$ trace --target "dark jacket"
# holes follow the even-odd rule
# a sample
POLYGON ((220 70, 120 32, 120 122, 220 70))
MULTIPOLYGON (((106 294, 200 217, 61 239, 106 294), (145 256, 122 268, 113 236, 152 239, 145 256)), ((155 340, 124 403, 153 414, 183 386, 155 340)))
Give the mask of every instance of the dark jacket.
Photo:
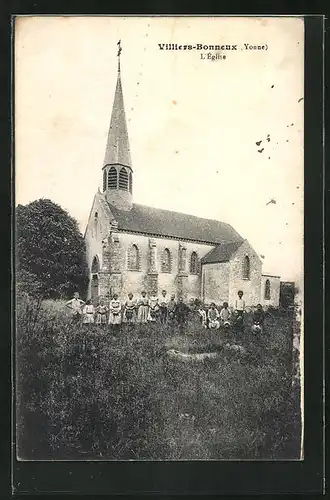
POLYGON ((253 322, 254 324, 259 323, 261 325, 263 325, 264 321, 264 311, 262 310, 255 310, 253 314, 253 322))

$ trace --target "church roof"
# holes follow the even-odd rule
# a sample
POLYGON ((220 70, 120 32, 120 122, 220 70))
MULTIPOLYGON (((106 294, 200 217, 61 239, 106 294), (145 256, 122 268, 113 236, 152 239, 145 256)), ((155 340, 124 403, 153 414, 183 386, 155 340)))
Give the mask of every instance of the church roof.
POLYGON ((146 234, 165 237, 171 237, 185 240, 198 241, 206 243, 239 242, 240 245, 243 241, 242 237, 227 223, 172 211, 135 204, 130 211, 122 211, 109 204, 110 210, 114 218, 118 223, 118 229, 123 231, 146 234))
POLYGON ((131 159, 128 135, 126 123, 122 86, 121 82, 120 65, 118 60, 118 72, 117 81, 109 129, 103 166, 104 165, 111 164, 120 164, 131 167, 131 159))
POLYGON ((230 259, 243 242, 243 240, 235 241, 223 243, 219 244, 207 253, 201 260, 201 264, 214 263, 228 262, 230 259))

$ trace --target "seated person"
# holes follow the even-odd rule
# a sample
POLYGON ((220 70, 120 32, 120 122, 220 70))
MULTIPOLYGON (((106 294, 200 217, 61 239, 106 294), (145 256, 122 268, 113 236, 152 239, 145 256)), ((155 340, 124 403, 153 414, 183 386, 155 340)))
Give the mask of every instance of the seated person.
POLYGON ((264 317, 265 315, 261 304, 258 304, 256 309, 253 314, 253 319, 252 332, 255 333, 259 333, 263 331, 264 329, 264 317))
POLYGON ((209 328, 212 329, 218 329, 220 326, 219 315, 220 317, 219 312, 215 305, 215 303, 211 303, 210 307, 208 310, 207 316, 208 318, 209 324, 209 328))

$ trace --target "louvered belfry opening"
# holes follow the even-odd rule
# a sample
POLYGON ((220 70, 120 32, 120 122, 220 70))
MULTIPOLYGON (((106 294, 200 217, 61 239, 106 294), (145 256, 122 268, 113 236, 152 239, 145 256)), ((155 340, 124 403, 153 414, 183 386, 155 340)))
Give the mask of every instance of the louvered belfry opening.
POLYGON ((119 172, 119 189, 126 191, 128 191, 129 180, 127 170, 123 167, 122 167, 119 172))
POLYGON ((108 172, 108 189, 117 189, 118 187, 118 177, 117 170, 115 167, 111 167, 108 172))

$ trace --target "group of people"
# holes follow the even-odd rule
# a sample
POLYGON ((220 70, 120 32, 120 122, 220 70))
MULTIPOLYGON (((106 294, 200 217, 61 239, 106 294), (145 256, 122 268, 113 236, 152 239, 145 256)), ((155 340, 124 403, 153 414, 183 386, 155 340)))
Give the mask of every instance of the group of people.
MULTIPOLYGON (((119 300, 118 295, 114 294, 108 305, 101 299, 96 308, 89 299, 85 302, 80 299, 79 294, 75 293, 73 298, 67 302, 66 306, 72 310, 73 318, 87 324, 95 323, 99 325, 110 324, 117 328, 123 323, 128 325, 154 323, 159 323, 164 325, 177 323, 182 328, 191 315, 197 315, 204 328, 216 330, 222 327, 227 328, 233 327, 238 332, 243 332, 244 328, 245 303, 242 290, 238 291, 238 298, 236 299, 233 314, 229 308, 228 303, 224 302, 220 311, 213 302, 207 309, 197 300, 191 299, 189 305, 185 304, 182 297, 176 298, 173 293, 168 299, 167 291, 163 290, 159 299, 155 290, 149 297, 144 290, 137 301, 132 293, 128 293, 128 299, 123 303, 119 300)), ((252 332, 257 333, 263 331, 264 325, 264 312, 262 307, 259 303, 253 314, 252 332)))
POLYGON ((138 323, 143 324, 159 322, 162 324, 175 321, 181 325, 185 323, 190 310, 181 297, 176 301, 174 293, 168 298, 166 290, 162 290, 161 298, 158 298, 156 291, 148 297, 145 291, 142 292, 139 300, 134 299, 133 293, 128 293, 128 299, 123 303, 118 299, 118 294, 114 294, 108 305, 105 304, 104 300, 100 300, 99 304, 95 307, 89 299, 85 302, 80 299, 78 293, 75 293, 73 298, 66 303, 66 306, 72 310, 73 318, 77 320, 81 319, 84 324, 96 323, 100 325, 105 324, 116 325, 120 325, 121 323, 132 324, 138 323))
MULTIPOLYGON (((207 311, 202 307, 198 310, 203 326, 210 329, 219 329, 221 326, 229 329, 232 325, 237 333, 242 333, 244 330, 244 318, 246 311, 245 306, 245 302, 243 298, 243 293, 240 289, 238 292, 238 297, 235 301, 233 315, 228 306, 228 302, 224 302, 220 312, 215 303, 211 303, 207 311)), ((265 315, 261 304, 258 304, 252 316, 252 333, 260 333, 264 331, 264 323, 265 315)))

